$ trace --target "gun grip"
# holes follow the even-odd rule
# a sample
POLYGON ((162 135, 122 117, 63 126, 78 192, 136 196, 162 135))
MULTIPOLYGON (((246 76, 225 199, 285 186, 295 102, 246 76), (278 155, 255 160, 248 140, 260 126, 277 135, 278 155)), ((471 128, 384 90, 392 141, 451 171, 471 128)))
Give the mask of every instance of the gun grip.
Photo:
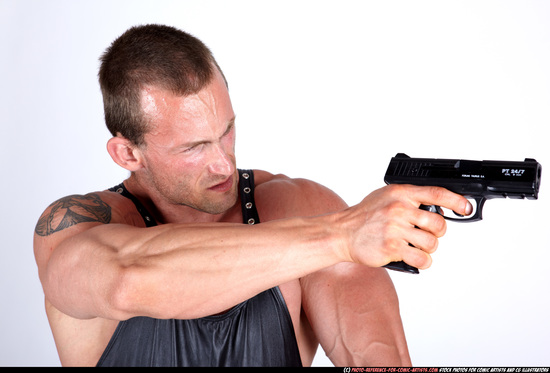
POLYGON ((382 267, 397 271, 410 273, 415 274, 419 274, 419 270, 415 267, 409 265, 402 261, 398 261, 400 262, 391 262, 384 266, 382 267))
MULTIPOLYGON (((403 261, 397 262, 391 262, 384 266, 386 268, 397 271, 415 274, 419 274, 419 270, 415 267, 409 265, 403 261)), ((420 205, 419 208, 430 212, 434 212, 440 214, 442 214, 440 206, 428 205, 420 205)), ((414 246, 413 245, 409 243, 410 246, 414 246)))

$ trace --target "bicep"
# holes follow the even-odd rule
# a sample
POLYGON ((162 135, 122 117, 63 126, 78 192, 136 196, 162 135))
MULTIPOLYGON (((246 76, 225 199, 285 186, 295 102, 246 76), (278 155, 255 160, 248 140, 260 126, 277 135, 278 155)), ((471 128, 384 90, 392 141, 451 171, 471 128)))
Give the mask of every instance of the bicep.
MULTIPOLYGON (((34 240, 34 251, 39 275, 47 300, 61 311, 78 318, 88 318, 96 316, 97 308, 102 306, 93 290, 105 287, 111 276, 113 263, 112 258, 114 254, 112 247, 104 237, 109 237, 110 242, 120 239, 125 236, 118 233, 105 236, 102 232, 111 230, 116 227, 113 223, 122 221, 111 207, 112 195, 100 192, 83 195, 73 195, 59 199, 50 205, 39 218, 35 229, 34 240)), ((123 224, 115 224, 120 228, 126 229, 123 224)), ((127 225, 127 229, 137 229, 127 225)))
POLYGON ((36 239, 35 251, 51 251, 51 252, 37 256, 40 277, 46 298, 52 305, 62 312, 70 316, 81 319, 85 319, 99 316, 107 318, 116 318, 108 306, 109 302, 113 299, 113 292, 118 282, 117 278, 121 272, 116 247, 117 241, 130 234, 129 229, 139 229, 128 226, 120 225, 102 225, 88 223, 71 228, 62 235, 36 239), (108 236, 111 242, 105 241, 108 236))
POLYGON ((318 183, 305 179, 295 179, 289 178, 283 175, 277 175, 267 182, 257 185, 256 192, 256 201, 261 221, 266 221, 292 217, 304 217, 321 215, 342 210, 348 207, 343 199, 330 189, 318 183))

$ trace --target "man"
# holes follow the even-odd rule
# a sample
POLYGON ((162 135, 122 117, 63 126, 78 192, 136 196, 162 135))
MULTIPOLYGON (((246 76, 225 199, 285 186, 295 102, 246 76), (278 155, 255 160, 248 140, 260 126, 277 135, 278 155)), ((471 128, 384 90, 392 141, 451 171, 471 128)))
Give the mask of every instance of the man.
POLYGON ((99 77, 104 99, 106 123, 113 135, 106 148, 115 162, 132 173, 128 179, 111 190, 65 197, 48 206, 36 225, 34 250, 46 299, 46 309, 62 365, 91 365, 253 365, 310 366, 319 342, 334 365, 407 365, 411 364, 398 308, 398 299, 388 274, 381 267, 389 262, 403 260, 416 267, 427 268, 446 226, 442 216, 418 209, 420 204, 440 205, 466 215, 471 207, 466 199, 443 189, 389 185, 370 194, 358 206, 348 207, 335 193, 316 183, 257 170, 237 170, 234 152, 235 119, 224 76, 208 49, 199 40, 179 30, 158 24, 131 28, 114 42, 103 55, 99 77))

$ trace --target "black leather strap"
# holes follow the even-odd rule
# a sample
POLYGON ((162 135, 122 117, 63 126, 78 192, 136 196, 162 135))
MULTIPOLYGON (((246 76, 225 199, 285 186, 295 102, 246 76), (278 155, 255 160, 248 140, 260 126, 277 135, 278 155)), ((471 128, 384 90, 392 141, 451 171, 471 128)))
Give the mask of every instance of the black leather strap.
POLYGON ((241 203, 243 219, 243 223, 252 225, 260 223, 259 216, 255 205, 254 196, 254 175, 252 170, 239 170, 239 191, 241 199, 241 203))

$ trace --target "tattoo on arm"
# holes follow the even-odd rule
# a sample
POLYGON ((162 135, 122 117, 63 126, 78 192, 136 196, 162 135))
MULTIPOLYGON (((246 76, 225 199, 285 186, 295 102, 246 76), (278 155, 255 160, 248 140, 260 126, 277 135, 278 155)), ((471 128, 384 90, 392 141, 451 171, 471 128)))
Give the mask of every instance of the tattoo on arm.
POLYGON ((35 228, 36 235, 47 236, 79 223, 86 222, 99 222, 107 225, 111 220, 111 207, 101 200, 98 194, 94 193, 84 195, 73 195, 65 197, 51 204, 51 210, 47 213, 41 216, 35 228))

